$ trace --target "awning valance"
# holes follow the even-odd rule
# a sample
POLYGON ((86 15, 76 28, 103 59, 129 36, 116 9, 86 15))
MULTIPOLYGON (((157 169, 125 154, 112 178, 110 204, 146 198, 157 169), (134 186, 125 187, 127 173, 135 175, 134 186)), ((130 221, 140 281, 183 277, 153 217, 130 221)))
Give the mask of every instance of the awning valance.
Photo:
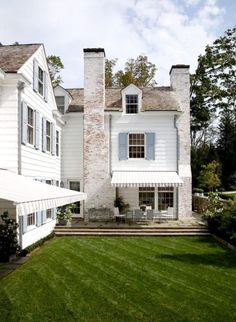
POLYGON ((20 175, 18 175, 6 170, 0 170, 0 199, 11 201, 15 204, 18 215, 24 215, 43 210, 53 208, 72 203, 84 200, 88 197, 85 193, 79 192, 50 185, 37 181, 31 179, 20 175))
POLYGON ((171 187, 175 187, 180 186, 184 183, 180 178, 176 172, 168 172, 146 171, 114 171, 112 177, 112 186, 117 187, 171 187))

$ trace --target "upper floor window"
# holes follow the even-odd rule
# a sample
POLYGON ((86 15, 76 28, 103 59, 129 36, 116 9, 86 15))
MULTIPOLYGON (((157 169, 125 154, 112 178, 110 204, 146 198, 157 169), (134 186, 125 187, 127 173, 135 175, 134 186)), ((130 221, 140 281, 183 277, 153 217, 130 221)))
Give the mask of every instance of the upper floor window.
POLYGON ((56 130, 56 156, 59 156, 59 131, 56 130))
POLYGON ((48 121, 46 121, 46 151, 50 152, 51 150, 51 123, 48 121))
POLYGON ((57 107, 59 111, 63 114, 64 114, 65 101, 65 97, 63 96, 55 96, 57 107))
POLYGON ((43 97, 44 93, 44 73, 42 69, 38 66, 38 91, 43 97))
POLYGON ((145 156, 145 137, 144 133, 130 133, 129 136, 129 158, 144 158, 145 156))
POLYGON ((137 114, 138 112, 138 95, 126 95, 126 113, 129 114, 137 114))
POLYGON ((28 106, 27 109, 28 116, 27 125, 27 143, 31 144, 32 146, 34 143, 34 113, 33 109, 28 106))

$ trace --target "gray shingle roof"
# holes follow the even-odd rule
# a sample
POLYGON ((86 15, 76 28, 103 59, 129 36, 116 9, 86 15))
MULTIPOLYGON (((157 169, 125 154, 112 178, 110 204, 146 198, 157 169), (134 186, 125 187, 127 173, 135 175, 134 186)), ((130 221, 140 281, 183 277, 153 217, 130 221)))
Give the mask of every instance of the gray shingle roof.
POLYGON ((18 45, 1 45, 0 48, 0 67, 3 71, 8 72, 17 72, 19 69, 32 55, 41 45, 42 44, 20 44, 18 45))
MULTIPOLYGON (((147 87, 145 88, 141 88, 142 92, 142 111, 181 111, 175 92, 169 87, 147 87)), ((122 111, 122 99, 121 94, 122 88, 106 88, 105 93, 105 111, 122 111)), ((76 88, 72 89, 66 89, 71 94, 73 98, 71 103, 68 109, 68 112, 83 112, 84 104, 84 90, 81 88, 76 88)))

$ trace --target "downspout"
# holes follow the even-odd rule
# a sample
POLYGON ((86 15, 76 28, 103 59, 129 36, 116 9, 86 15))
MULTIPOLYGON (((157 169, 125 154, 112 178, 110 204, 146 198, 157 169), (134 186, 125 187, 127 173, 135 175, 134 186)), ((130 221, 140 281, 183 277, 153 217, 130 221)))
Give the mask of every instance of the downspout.
POLYGON ((21 122, 22 117, 21 106, 21 94, 23 90, 25 87, 25 83, 23 82, 19 82, 17 87, 18 91, 18 174, 21 175, 22 173, 22 154, 21 145, 22 139, 21 122))
MULTIPOLYGON (((179 175, 179 131, 177 125, 177 115, 175 115, 174 118, 174 127, 176 130, 176 166, 177 172, 179 175)), ((178 221, 179 217, 179 186, 176 190, 176 218, 178 221)))
POLYGON ((112 122, 112 115, 109 115, 109 171, 111 178, 112 176, 112 154, 111 139, 112 122))

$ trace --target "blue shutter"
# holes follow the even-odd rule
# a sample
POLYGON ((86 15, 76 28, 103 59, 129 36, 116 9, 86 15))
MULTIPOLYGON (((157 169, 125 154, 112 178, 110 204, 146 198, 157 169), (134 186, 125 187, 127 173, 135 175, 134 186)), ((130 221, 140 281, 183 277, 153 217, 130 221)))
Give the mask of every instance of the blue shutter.
POLYGON ((44 211, 41 211, 42 220, 42 224, 45 224, 46 222, 46 210, 42 210, 44 211))
POLYGON ((55 155, 56 153, 56 137, 55 128, 55 124, 51 123, 51 151, 52 155, 55 155))
POLYGON ((45 152, 46 152, 46 119, 44 116, 42 119, 42 151, 45 152))
POLYGON ((41 211, 37 211, 39 212, 36 212, 36 225, 39 226, 42 224, 42 220, 41 211))
POLYGON ((38 111, 35 111, 35 148, 38 149, 39 149, 40 139, 40 115, 38 111))
POLYGON ((146 159, 149 160, 155 160, 155 133, 146 133, 146 159))
POLYGON ((56 220, 54 219, 56 219, 57 209, 58 208, 53 208, 51 209, 52 213, 52 219, 56 220))
POLYGON ((47 103, 48 100, 48 77, 46 72, 44 70, 44 98, 47 103))
POLYGON ((28 110, 27 105, 23 100, 22 105, 22 116, 21 120, 22 118, 21 127, 21 141, 23 144, 27 144, 27 132, 28 116, 28 110))
POLYGON ((128 133, 119 133, 119 160, 127 160, 128 158, 128 133))
POLYGON ((38 63, 36 59, 34 59, 33 62, 33 89, 38 92, 38 63))
POLYGON ((22 234, 25 234, 27 231, 27 215, 21 216, 22 218, 22 234))

